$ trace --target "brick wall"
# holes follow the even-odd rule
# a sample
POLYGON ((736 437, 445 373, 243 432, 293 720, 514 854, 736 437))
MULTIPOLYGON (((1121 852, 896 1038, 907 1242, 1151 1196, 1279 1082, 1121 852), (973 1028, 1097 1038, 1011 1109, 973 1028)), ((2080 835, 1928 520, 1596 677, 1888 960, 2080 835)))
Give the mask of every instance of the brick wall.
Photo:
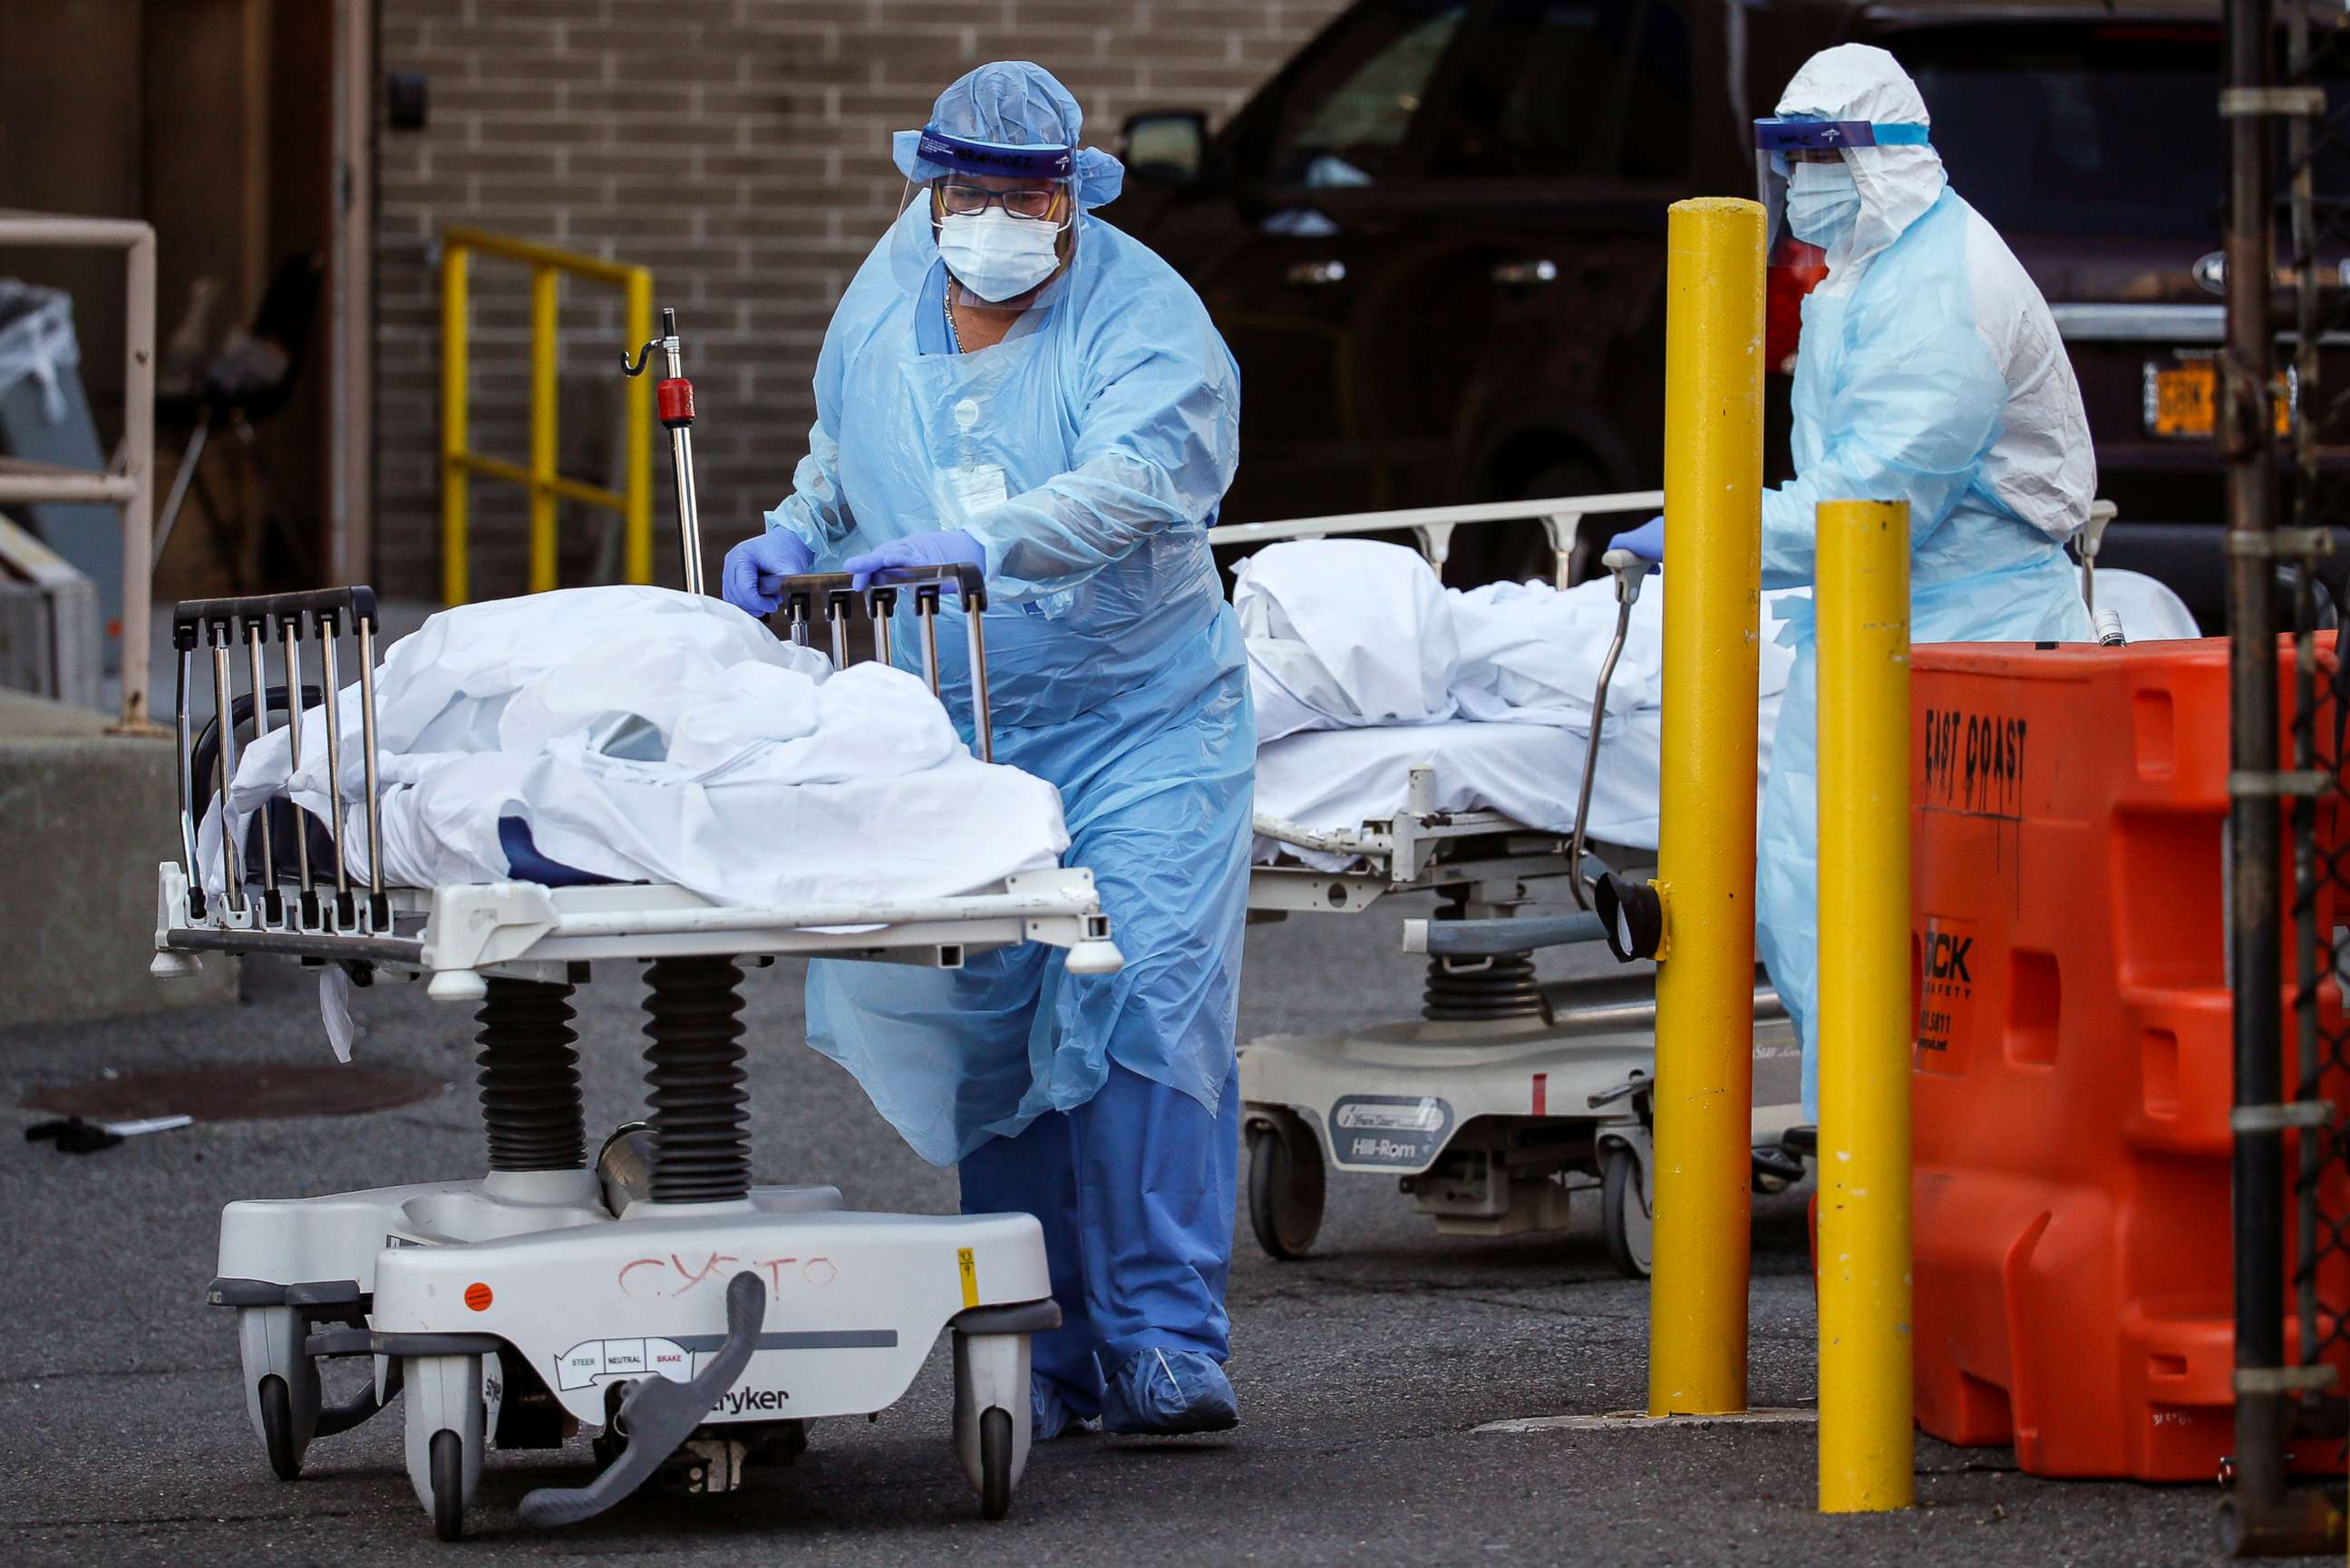
MULTIPOLYGON (((809 382, 827 318, 853 270, 895 213, 902 182, 888 159, 889 132, 920 125, 939 88, 972 66, 994 57, 1031 57, 1055 71, 1081 101, 1091 143, 1111 148, 1125 115, 1146 107, 1196 107, 1226 115, 1339 7, 1344 0, 381 0, 382 68, 425 72, 432 94, 428 129, 381 135, 377 582, 393 595, 438 591, 439 313, 432 237, 459 223, 652 266, 658 303, 679 308, 702 419, 694 435, 708 565, 786 490, 814 410, 809 382)), ((520 271, 484 258, 474 264, 473 445, 517 461, 526 454, 526 284, 520 271)), ((614 476, 618 301, 570 284, 564 308, 565 472, 600 483, 614 476)), ((520 591, 525 557, 520 502, 509 486, 475 482, 474 595, 520 591)), ((565 516, 565 581, 593 580, 605 514, 565 516)), ((655 512, 658 580, 676 581, 665 459, 655 512)))

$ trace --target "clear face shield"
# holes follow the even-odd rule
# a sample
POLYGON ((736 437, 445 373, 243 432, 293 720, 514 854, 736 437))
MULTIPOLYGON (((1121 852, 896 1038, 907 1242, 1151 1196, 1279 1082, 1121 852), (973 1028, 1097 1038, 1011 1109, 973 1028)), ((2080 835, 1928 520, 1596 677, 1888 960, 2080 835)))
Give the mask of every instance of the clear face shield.
POLYGON ((1044 303, 1053 285, 1066 275, 1075 256, 1079 228, 1074 149, 1013 147, 972 141, 925 130, 917 154, 921 166, 938 172, 908 182, 903 192, 897 231, 902 242, 942 260, 949 275, 949 303, 957 310, 1023 312, 1044 303), (920 218, 909 215, 918 204, 924 210, 920 218))
POLYGON ((1848 234, 1858 214, 1859 200, 1850 153, 1859 148, 1928 145, 1927 125, 1794 118, 1766 118, 1754 121, 1758 198, 1768 213, 1768 254, 1773 265, 1786 265, 1781 254, 1795 244, 1824 251, 1839 234, 1848 234))

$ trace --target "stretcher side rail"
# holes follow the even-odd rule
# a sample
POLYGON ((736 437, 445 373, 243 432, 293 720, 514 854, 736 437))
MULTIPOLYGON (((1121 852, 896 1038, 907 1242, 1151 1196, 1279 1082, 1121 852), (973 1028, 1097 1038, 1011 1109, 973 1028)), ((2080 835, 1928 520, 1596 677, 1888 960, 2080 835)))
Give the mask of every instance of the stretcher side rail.
POLYGON ((1378 533, 1410 532, 1426 559, 1440 572, 1449 558, 1451 536, 1459 527, 1534 521, 1544 526, 1555 560, 1554 586, 1564 588, 1573 584, 1577 537, 1585 517, 1632 513, 1655 514, 1664 509, 1664 493, 1659 489, 1340 514, 1278 521, 1222 524, 1210 530, 1210 544, 1230 547, 1252 547, 1285 541, 1378 533))
MULTIPOLYGON (((1451 536, 1459 527, 1534 521, 1543 524, 1555 559, 1555 587, 1573 586, 1576 538, 1585 517, 1632 513, 1661 513, 1665 503, 1661 489, 1337 514, 1264 522, 1219 524, 1209 531, 1211 545, 1253 547, 1285 541, 1380 533, 1410 532, 1424 557, 1440 571, 1449 558, 1451 536)), ((2102 536, 2117 514, 2116 503, 2100 499, 2092 504, 2087 525, 2070 543, 2082 566, 2084 597, 2094 611, 2094 569, 2102 536)))
POLYGON ((1014 875, 996 890, 935 898, 856 900, 772 906, 714 904, 674 885, 631 885, 555 888, 517 881, 390 890, 391 926, 369 931, 307 930, 203 922, 188 913, 190 888, 177 864, 160 866, 158 958, 210 951, 358 963, 428 977, 436 1000, 478 1001, 487 977, 560 981, 574 964, 603 960, 698 956, 728 957, 823 956, 883 959, 954 968, 969 954, 1028 941, 1066 949, 1075 972, 1109 972, 1121 965, 1088 869, 1054 868, 1014 875))

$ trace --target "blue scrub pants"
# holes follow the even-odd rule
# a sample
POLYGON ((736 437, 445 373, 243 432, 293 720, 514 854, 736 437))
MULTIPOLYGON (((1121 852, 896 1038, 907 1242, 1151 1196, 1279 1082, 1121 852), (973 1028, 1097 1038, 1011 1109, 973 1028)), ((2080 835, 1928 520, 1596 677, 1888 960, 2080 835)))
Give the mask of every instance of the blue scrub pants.
POLYGON ((1034 1370, 1052 1381, 1073 1413, 1087 1419, 1099 1415, 1105 1377, 1138 1352, 1152 1348, 1198 1351, 1222 1363, 1228 1356, 1229 1324, 1224 1300, 1234 1225, 1241 1116, 1237 1070, 1228 1075, 1214 1116, 1190 1096, 1141 1076, 1111 1060, 1107 1079, 1093 1098, 1066 1112, 1047 1112, 1016 1137, 992 1138, 959 1163, 964 1213, 1019 1211, 1035 1215, 1044 1228, 1053 1294, 1064 1313, 1063 1327, 1034 1340, 1034 1370))

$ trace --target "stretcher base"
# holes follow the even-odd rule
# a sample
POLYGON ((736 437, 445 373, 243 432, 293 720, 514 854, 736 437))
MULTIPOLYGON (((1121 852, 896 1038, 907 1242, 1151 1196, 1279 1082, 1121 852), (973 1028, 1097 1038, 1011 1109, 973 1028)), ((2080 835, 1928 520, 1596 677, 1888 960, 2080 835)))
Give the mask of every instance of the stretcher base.
MULTIPOLYGON (((1542 1019, 1470 1023, 1405 1022, 1344 1034, 1281 1034, 1249 1042, 1239 1059, 1253 1164, 1263 1163, 1278 1179, 1252 1169, 1252 1214, 1260 1240, 1276 1257, 1302 1253, 1317 1226, 1324 1170, 1393 1177, 1411 1204, 1446 1233, 1501 1236, 1564 1228, 1577 1192, 1596 1192, 1611 1254, 1627 1274, 1646 1274, 1651 1156, 1648 1098, 1656 1070, 1652 1016, 1625 1023, 1617 981, 1589 1019, 1578 1020, 1570 1006, 1542 1019)), ((1755 1024, 1754 1147, 1776 1149, 1787 1129, 1801 1123, 1799 1050, 1790 1023, 1766 1012, 1755 1024)))
POLYGON ((1024 1469, 1030 1435, 1029 1334, 1055 1321, 1041 1227, 1028 1215, 919 1216, 847 1211, 834 1187, 762 1187, 733 1203, 629 1205, 615 1219, 591 1171, 495 1172, 482 1180, 409 1185, 311 1199, 238 1201, 225 1207, 213 1302, 235 1309, 249 1419, 280 1477, 294 1479, 307 1445, 405 1398, 409 1470, 419 1499, 444 1539, 461 1532, 486 1448, 558 1448, 581 1427, 602 1428, 598 1458, 617 1462, 629 1439, 622 1402, 639 1378, 686 1383, 705 1373, 729 1343, 728 1291, 745 1274, 757 1285, 759 1324, 745 1362, 658 1468, 693 1491, 733 1490, 746 1467, 797 1452, 814 1418, 877 1413, 901 1398, 942 1330, 956 1332, 956 1449, 993 1512, 1024 1469), (340 1407, 325 1403, 321 1366, 340 1356, 371 1360, 370 1386, 340 1407))

